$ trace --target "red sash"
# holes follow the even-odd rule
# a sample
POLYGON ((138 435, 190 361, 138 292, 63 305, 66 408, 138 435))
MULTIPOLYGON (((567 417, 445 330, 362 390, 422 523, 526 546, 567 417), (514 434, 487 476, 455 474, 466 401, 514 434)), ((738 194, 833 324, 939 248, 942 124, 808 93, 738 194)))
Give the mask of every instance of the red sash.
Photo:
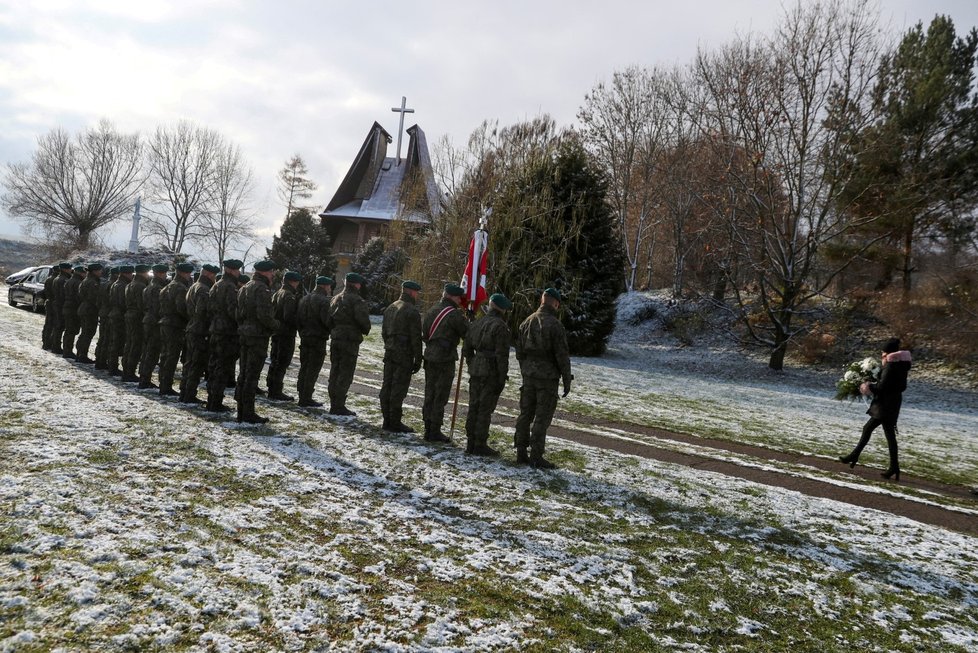
POLYGON ((456 306, 448 306, 443 309, 436 317, 429 331, 428 340, 430 340, 440 324, 447 315, 453 311, 456 310, 456 306))

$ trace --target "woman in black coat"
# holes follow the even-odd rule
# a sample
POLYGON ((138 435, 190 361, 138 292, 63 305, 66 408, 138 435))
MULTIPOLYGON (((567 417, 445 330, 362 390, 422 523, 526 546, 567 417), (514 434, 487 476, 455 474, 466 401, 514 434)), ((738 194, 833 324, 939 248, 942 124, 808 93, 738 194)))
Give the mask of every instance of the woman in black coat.
POLYGON ((897 439, 897 422, 902 402, 902 393, 906 390, 908 373, 911 367, 911 353, 900 349, 900 339, 892 338, 883 345, 883 365, 879 381, 874 384, 864 383, 860 390, 865 395, 872 395, 873 399, 867 412, 870 418, 863 427, 861 438, 851 453, 839 460, 853 468, 876 427, 882 426, 887 440, 889 455, 889 468, 880 475, 887 479, 893 477, 899 482, 900 474, 897 439))

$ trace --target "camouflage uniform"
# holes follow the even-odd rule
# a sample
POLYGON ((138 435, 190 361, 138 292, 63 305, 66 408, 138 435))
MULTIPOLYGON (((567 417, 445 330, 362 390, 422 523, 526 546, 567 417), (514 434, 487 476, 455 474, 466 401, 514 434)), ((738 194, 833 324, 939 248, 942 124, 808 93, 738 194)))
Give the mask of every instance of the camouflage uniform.
POLYGON ((44 284, 45 312, 45 319, 42 332, 42 349, 50 351, 53 347, 51 339, 56 319, 56 311, 53 307, 54 302, 53 299, 54 296, 53 285, 55 281, 60 275, 60 269, 56 267, 49 272, 44 284))
POLYGON ((83 274, 75 271, 63 287, 63 294, 62 313, 64 326, 63 337, 61 347, 64 357, 75 358, 74 350, 75 338, 80 330, 80 322, 78 314, 79 302, 79 289, 84 279, 83 274))
POLYGON ((317 404, 313 399, 314 390, 327 352, 327 342, 331 331, 330 305, 331 295, 325 290, 318 287, 299 301, 297 312, 300 341, 300 364, 297 383, 298 402, 300 406, 313 406, 317 404))
POLYGON ((188 320, 186 301, 186 294, 190 285, 189 279, 178 273, 160 293, 160 314, 161 358, 159 376, 159 391, 161 395, 177 395, 173 388, 173 381, 177 365, 180 360, 185 338, 185 331, 188 320))
POLYGON ((131 282, 131 277, 129 278, 120 274, 119 279, 111 286, 109 301, 109 318, 111 337, 109 345, 107 368, 112 376, 121 375, 119 367, 120 359, 124 352, 127 339, 127 333, 125 327, 125 315, 126 311, 125 296, 125 290, 131 282))
POLYGON ((541 305, 538 310, 525 319, 519 328, 516 344, 516 354, 521 367, 522 383, 520 398, 520 412, 515 429, 515 442, 519 459, 525 458, 526 450, 529 446, 529 463, 547 465, 543 460, 546 434, 556 409, 558 397, 558 384, 563 380, 565 391, 569 391, 571 379, 570 361, 565 329, 558 319, 556 309, 547 305, 541 305))
POLYGON ((330 313, 332 322, 330 356, 331 365, 328 384, 328 391, 330 399, 330 413, 343 415, 353 414, 346 406, 346 400, 354 376, 360 344, 371 328, 367 304, 360 295, 358 289, 349 284, 331 300, 330 313))
POLYGON ((138 365, 142 354, 143 342, 144 292, 148 285, 146 276, 140 273, 135 275, 132 281, 127 287, 125 293, 126 308, 125 317, 125 326, 127 337, 123 359, 122 380, 135 382, 140 380, 136 374, 138 365))
POLYGON ((210 326, 209 293, 214 284, 214 279, 202 274, 199 280, 192 285, 186 294, 186 305, 189 319, 185 332, 186 359, 184 363, 180 387, 180 401, 186 403, 204 403, 197 398, 199 383, 207 367, 209 356, 208 342, 210 326))
POLYGON ((52 309, 54 318, 51 333, 51 352, 59 355, 63 353, 62 344, 62 339, 65 326, 63 314, 64 294, 64 288, 70 277, 72 271, 66 270, 61 270, 59 275, 52 284, 52 297, 53 301, 48 302, 47 306, 52 309))
POLYGON ((451 299, 445 298, 439 304, 433 307, 425 314, 422 326, 422 336, 426 345, 424 354, 425 386, 425 396, 423 410, 423 417, 425 424, 425 440, 448 440, 441 432, 445 407, 450 398, 458 357, 457 344, 467 334, 468 324, 463 312, 451 299), (433 330, 434 324, 439 315, 448 308, 446 315, 433 330))
POLYGON ((208 296, 208 310, 210 317, 208 373, 207 387, 208 397, 208 410, 224 410, 224 393, 229 381, 233 379, 233 366, 239 352, 237 314, 237 295, 238 291, 236 277, 226 273, 211 289, 208 296), (229 362, 231 370, 229 375, 229 362))
POLYGON ((273 317, 272 296, 269 280, 262 274, 256 273, 253 279, 238 292, 237 308, 238 332, 240 343, 240 370, 237 389, 238 413, 238 421, 266 421, 255 413, 255 401, 260 375, 267 356, 270 335, 280 329, 280 322, 273 317))
POLYGON ((160 294, 169 282, 165 278, 161 279, 154 275, 149 284, 143 291, 143 317, 142 321, 143 341, 142 355, 140 361, 138 373, 140 381, 139 388, 143 389, 156 387, 152 384, 152 375, 160 360, 161 348, 161 337, 159 321, 160 317, 160 294))
POLYGON ((404 432, 414 432, 403 424, 403 402, 409 390, 412 375, 420 369, 422 361, 421 317, 414 297, 403 291, 400 298, 385 309, 383 317, 382 332, 385 349, 382 387, 380 393, 380 401, 383 417, 383 429, 404 432))
POLYGON ((111 289, 118 279, 120 275, 116 272, 110 274, 110 278, 101 282, 99 286, 98 301, 98 336, 95 353, 95 369, 109 370, 108 363, 112 342, 110 311, 111 311, 111 289))
POLYGON ((268 390, 269 399, 293 399, 283 392, 285 374, 293 358, 298 325, 297 320, 297 306, 300 298, 298 288, 293 289, 287 281, 272 297, 273 313, 280 324, 279 329, 271 336, 271 346, 270 361, 266 379, 268 390))
POLYGON ((79 362, 88 363, 93 362, 88 357, 91 342, 98 327, 99 307, 99 301, 101 282, 101 277, 94 272, 90 272, 79 288, 79 304, 78 313, 81 326, 81 330, 77 343, 77 358, 79 362))
POLYGON ((466 422, 467 453, 496 453, 488 447, 488 440, 491 417, 507 379, 511 335, 502 312, 490 307, 486 315, 469 328, 462 349, 462 354, 468 366, 470 379, 469 388, 469 404, 466 422))

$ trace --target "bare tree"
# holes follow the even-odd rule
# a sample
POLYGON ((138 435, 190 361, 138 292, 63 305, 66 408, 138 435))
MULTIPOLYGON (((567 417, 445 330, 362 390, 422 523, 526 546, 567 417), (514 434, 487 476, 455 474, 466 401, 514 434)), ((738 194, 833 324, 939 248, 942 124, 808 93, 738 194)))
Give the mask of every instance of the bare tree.
POLYGON ((187 241, 202 238, 206 232, 206 220, 211 208, 208 204, 215 194, 216 164, 227 144, 218 132, 182 120, 174 126, 158 128, 149 143, 151 196, 146 209, 146 229, 149 234, 158 238, 163 246, 173 253, 179 253, 187 241))
POLYGON ((317 184, 307 178, 308 169, 301 156, 298 153, 288 160, 278 176, 279 184, 277 192, 279 197, 286 206, 286 217, 292 214, 294 209, 303 208, 312 208, 299 205, 299 201, 309 199, 317 188, 317 184))
POLYGON ((208 203, 209 210, 203 215, 200 240, 216 248, 218 262, 224 260, 230 245, 253 239, 254 216, 249 203, 254 181, 252 172, 245 162, 237 145, 228 143, 218 154, 214 166, 214 178, 208 203))
POLYGON ((76 247, 85 248, 96 230, 130 213, 144 180, 142 144, 137 134, 127 135, 118 133, 108 121, 102 120, 94 127, 72 137, 60 128, 38 138, 38 147, 29 163, 9 163, 4 182, 6 192, 3 197, 3 205, 12 216, 24 219, 28 228, 39 228, 53 240, 70 242, 76 247))

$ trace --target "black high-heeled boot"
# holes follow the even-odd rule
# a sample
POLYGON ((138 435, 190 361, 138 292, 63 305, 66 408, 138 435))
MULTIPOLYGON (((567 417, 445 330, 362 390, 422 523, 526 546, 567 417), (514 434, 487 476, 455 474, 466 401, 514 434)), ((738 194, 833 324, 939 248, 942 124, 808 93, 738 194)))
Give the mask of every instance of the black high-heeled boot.
POLYGON ((858 456, 853 456, 853 454, 849 454, 849 455, 838 458, 839 462, 850 465, 850 468, 854 468, 858 461, 858 456))
POLYGON ((889 469, 886 471, 881 473, 881 477, 888 480, 892 477, 895 482, 899 482, 900 478, 900 472, 899 468, 895 469, 889 469))

